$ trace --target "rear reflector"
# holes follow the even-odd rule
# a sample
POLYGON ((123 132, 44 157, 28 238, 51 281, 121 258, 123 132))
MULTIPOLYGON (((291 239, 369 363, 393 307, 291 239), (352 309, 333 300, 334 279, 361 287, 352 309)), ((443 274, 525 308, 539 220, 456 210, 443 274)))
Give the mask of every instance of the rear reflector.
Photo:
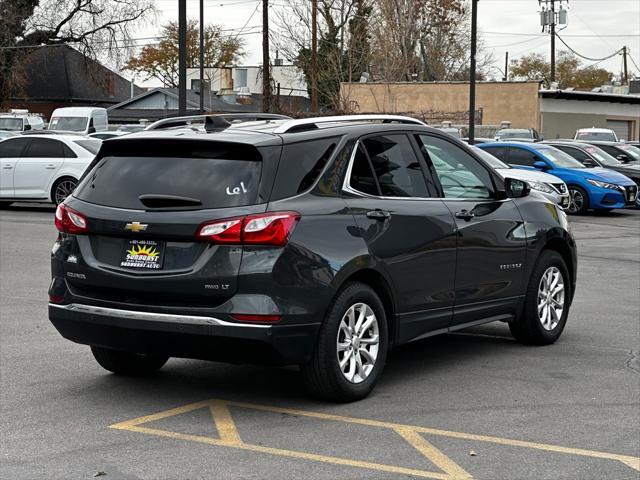
POLYGON ((242 322, 263 323, 278 323, 281 319, 281 315, 270 315, 248 314, 231 314, 232 317, 237 320, 242 322))
POLYGON ((205 223, 199 229, 197 234, 199 238, 222 244, 239 244, 285 246, 297 222, 300 218, 300 214, 296 212, 268 212, 263 214, 249 215, 245 217, 237 217, 205 223))
POLYGON ((64 302, 64 296, 53 295, 49 294, 49 302, 59 304, 64 302))
POLYGON ((86 233, 88 232, 88 225, 86 216, 76 211, 62 203, 57 206, 55 217, 55 225, 58 231, 65 233, 71 233, 75 234, 86 233))

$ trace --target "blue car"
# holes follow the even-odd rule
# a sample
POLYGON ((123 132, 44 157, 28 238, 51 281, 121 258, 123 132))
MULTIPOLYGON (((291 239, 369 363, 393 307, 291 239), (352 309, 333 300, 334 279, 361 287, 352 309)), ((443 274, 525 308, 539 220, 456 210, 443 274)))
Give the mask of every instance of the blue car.
POLYGON ((583 214, 589 209, 601 211, 608 211, 634 205, 638 194, 638 187, 631 179, 620 173, 602 168, 587 168, 568 154, 548 145, 534 143, 512 142, 497 142, 493 143, 484 143, 477 146, 515 168, 544 171, 561 179, 567 184, 570 195, 570 203, 566 213, 575 214, 583 214))

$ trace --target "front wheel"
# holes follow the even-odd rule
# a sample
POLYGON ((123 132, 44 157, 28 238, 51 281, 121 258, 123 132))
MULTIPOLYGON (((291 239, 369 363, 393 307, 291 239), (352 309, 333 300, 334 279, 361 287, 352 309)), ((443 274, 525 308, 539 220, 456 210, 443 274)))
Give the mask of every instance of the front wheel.
POLYGON ((140 354, 121 351, 99 347, 91 346, 91 350, 93 355, 96 360, 103 368, 116 374, 127 375, 142 375, 151 373, 161 368, 168 360, 168 356, 153 354, 140 354))
POLYGON ((365 284, 355 282, 346 285, 340 292, 330 308, 318 335, 318 340, 310 361, 301 367, 304 382, 312 395, 325 400, 345 402, 362 399, 370 393, 383 369, 386 359, 388 344, 388 331, 384 307, 375 291, 365 284))
POLYGON ((569 188, 570 201, 569 205, 566 210, 568 214, 573 214, 578 215, 586 213, 589 207, 589 201, 587 192, 582 188, 577 186, 571 185, 569 188))
POLYGON ((522 343, 536 345, 546 345, 555 342, 560 336, 565 326, 569 311, 571 295, 571 282, 566 264, 561 256, 555 251, 548 250, 543 252, 538 260, 530 278, 530 282, 526 294, 524 310, 520 318, 509 324, 510 330, 514 338, 522 343))

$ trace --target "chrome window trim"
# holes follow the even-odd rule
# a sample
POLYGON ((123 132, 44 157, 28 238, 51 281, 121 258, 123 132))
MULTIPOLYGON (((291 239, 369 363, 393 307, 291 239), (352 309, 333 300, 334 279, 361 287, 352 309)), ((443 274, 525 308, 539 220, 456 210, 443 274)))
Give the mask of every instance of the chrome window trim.
POLYGON ((145 322, 161 322, 178 324, 199 325, 210 325, 228 327, 255 328, 271 328, 272 325, 237 323, 225 321, 214 317, 182 315, 157 313, 101 307, 75 303, 64 305, 49 303, 50 307, 56 308, 68 311, 109 317, 130 319, 145 322))

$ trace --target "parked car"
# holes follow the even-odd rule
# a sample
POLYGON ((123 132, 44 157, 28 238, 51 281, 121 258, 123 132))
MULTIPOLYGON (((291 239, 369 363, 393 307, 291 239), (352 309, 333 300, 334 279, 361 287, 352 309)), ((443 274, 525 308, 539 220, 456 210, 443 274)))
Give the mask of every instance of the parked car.
POLYGON ((42 130, 44 127, 44 121, 41 116, 27 112, 29 110, 19 109, 13 109, 6 113, 0 113, 0 131, 5 131, 22 132, 32 130, 42 130))
POLYGON ((593 127, 591 128, 582 128, 577 130, 574 136, 574 140, 583 141, 583 142, 600 141, 618 142, 619 140, 614 130, 603 128, 597 128, 593 127))
POLYGON ((0 183, 0 205, 6 206, 16 201, 25 202, 52 202, 58 205, 72 192, 83 173, 100 148, 101 141, 72 135, 35 135, 10 137, 0 142, 0 168, 2 172, 0 183))
POLYGON ((106 141, 78 188, 57 208, 55 224, 60 233, 52 250, 52 281, 49 291, 49 318, 63 336, 78 343, 90 345, 96 361, 106 369, 119 374, 142 374, 160 369, 170 356, 259 364, 300 365, 303 380, 315 396, 346 402, 366 397, 381 374, 390 348, 416 339, 497 320, 508 322, 514 337, 525 343, 550 344, 559 337, 566 323, 575 288, 577 256, 564 211, 532 194, 524 181, 502 178, 465 144, 411 117, 363 115, 237 123, 205 133, 186 128, 145 131, 106 141), (466 177, 451 183, 432 157, 442 151, 466 177))
POLYGON ((122 136, 127 134, 131 132, 117 130, 116 131, 98 132, 90 134, 89 137, 94 138, 101 140, 105 140, 122 136))
POLYGON ((634 205, 638 191, 637 185, 630 179, 620 173, 602 168, 587 168, 582 164, 569 155, 551 146, 539 143, 533 144, 514 142, 500 142, 489 144, 482 144, 477 147, 482 148, 506 163, 516 168, 531 170, 540 170, 558 177, 566 183, 571 197, 567 212, 573 214, 582 214, 591 209, 602 211, 610 211, 614 209, 634 205))
POLYGON ((633 163, 640 164, 640 149, 631 145, 626 143, 604 142, 600 142, 588 141, 589 144, 596 146, 618 160, 623 163, 633 163))
POLYGON ((454 137, 459 139, 462 138, 462 133, 460 129, 455 127, 434 127, 439 130, 444 132, 454 137))
POLYGON ((495 137, 495 141, 513 141, 511 140, 536 142, 541 140, 540 136, 536 130, 532 128, 525 129, 501 129, 496 132, 495 137))
MULTIPOLYGON (((588 168, 595 167, 601 167, 616 171, 624 175, 634 181, 640 187, 640 162, 625 164, 619 161, 595 145, 577 142, 559 142, 551 141, 546 143, 570 155, 588 168)), ((640 194, 636 199, 636 207, 640 205, 640 194)))
POLYGON ((120 125, 117 130, 117 131, 129 133, 137 132, 142 131, 145 129, 146 125, 141 124, 137 123, 139 124, 126 124, 120 125))
POLYGON ((542 195, 550 201, 565 209, 569 206, 570 198, 567 186, 561 179, 552 175, 538 171, 533 171, 521 169, 513 168, 495 157, 487 151, 477 147, 473 147, 476 152, 483 160, 493 168, 504 178, 515 178, 526 182, 531 189, 542 195))
MULTIPOLYGON (((482 143, 487 143, 494 142, 495 140, 490 138, 476 137, 474 137, 474 145, 482 143)), ((469 142, 469 137, 465 137, 461 138, 461 140, 468 144, 469 142)))
POLYGON ((51 117, 48 128, 50 130, 78 132, 86 135, 97 132, 108 131, 108 118, 106 109, 97 107, 64 107, 54 110, 51 117))

